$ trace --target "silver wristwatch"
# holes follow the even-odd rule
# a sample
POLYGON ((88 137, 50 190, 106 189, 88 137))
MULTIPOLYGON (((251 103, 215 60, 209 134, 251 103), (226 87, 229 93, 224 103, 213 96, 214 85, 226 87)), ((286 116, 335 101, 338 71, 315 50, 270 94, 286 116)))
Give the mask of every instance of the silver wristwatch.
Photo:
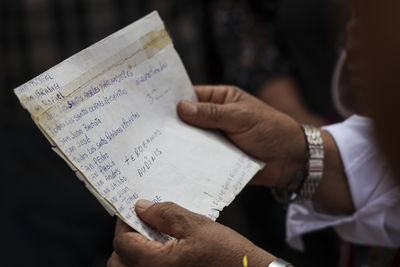
POLYGON ((298 198, 295 200, 299 201, 311 199, 315 192, 323 176, 324 156, 323 141, 321 133, 319 129, 311 125, 306 124, 302 124, 301 126, 304 132, 306 138, 307 148, 307 164, 306 162, 307 175, 303 184, 298 194, 298 198))
POLYGON ((316 127, 306 124, 300 124, 304 134, 306 143, 306 164, 304 170, 298 170, 286 188, 272 188, 272 192, 276 200, 282 203, 298 202, 311 199, 315 192, 322 178, 323 174, 324 153, 322 136, 320 130, 316 127))
POLYGON ((267 266, 269 267, 295 267, 292 264, 282 259, 278 258, 272 262, 267 266))

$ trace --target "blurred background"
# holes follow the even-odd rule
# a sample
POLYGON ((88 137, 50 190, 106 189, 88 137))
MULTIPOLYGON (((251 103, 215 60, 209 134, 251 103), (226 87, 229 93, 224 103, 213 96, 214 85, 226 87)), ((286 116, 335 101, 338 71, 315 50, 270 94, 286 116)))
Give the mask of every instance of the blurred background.
MULTIPOLYGON (((26 111, 20 106, 12 90, 56 64, 154 10, 158 10, 168 30, 194 84, 234 84, 259 97, 269 104, 301 121, 321 125, 334 122, 341 119, 334 109, 331 94, 331 79, 335 63, 344 45, 345 23, 349 16, 345 0, 235 0, 145 0, 1 0, 0 5, 0 105, 1 169, 0 208, 2 213, 0 221, 0 257, 2 266, 104 266, 111 253, 114 221, 62 160, 51 150, 48 142, 36 127, 26 111)), ((267 188, 248 186, 221 215, 220 222, 233 228, 261 247, 300 266, 338 266, 340 253, 346 245, 329 229, 304 236, 306 252, 293 251, 285 242, 285 224, 286 208, 275 202, 267 188)))

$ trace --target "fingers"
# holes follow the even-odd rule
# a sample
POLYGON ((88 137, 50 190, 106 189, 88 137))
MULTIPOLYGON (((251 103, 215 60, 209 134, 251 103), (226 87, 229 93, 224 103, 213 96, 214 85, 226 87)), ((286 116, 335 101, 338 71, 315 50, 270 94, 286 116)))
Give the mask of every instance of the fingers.
POLYGON ((190 236, 197 226, 208 221, 206 217, 193 213, 173 203, 169 202, 158 203, 152 204, 145 200, 139 200, 136 205, 136 212, 142 220, 151 226, 163 232, 179 239, 190 236))
POLYGON ((157 254, 155 251, 162 248, 163 244, 159 242, 147 239, 147 238, 140 234, 135 232, 127 232, 119 235, 114 238, 113 246, 115 251, 123 262, 129 264, 127 265, 137 264, 141 266, 140 264, 157 254))
POLYGON ((130 232, 134 231, 131 227, 122 221, 121 219, 117 218, 116 222, 115 231, 114 235, 116 236, 121 234, 125 232, 130 232))
POLYGON ((228 95, 229 91, 234 90, 233 87, 229 86, 215 86, 201 85, 199 86, 194 86, 195 91, 199 100, 199 102, 209 102, 221 104, 225 102, 225 100, 228 95))
POLYGON ((107 262, 107 267, 128 267, 128 266, 124 264, 121 260, 121 259, 115 251, 114 251, 111 256, 107 262))
POLYGON ((114 243, 113 243, 115 252, 113 254, 109 259, 108 266, 117 267, 121 266, 122 267, 134 265, 135 266, 146 266, 150 258, 154 257, 155 254, 159 254, 159 251, 165 246, 162 243, 148 239, 142 235, 136 232, 121 220, 117 218, 115 233, 114 243))
POLYGON ((238 118, 235 117, 237 106, 233 106, 229 104, 216 104, 208 102, 209 103, 199 103, 187 101, 180 101, 178 104, 178 113, 182 120, 192 125, 203 128, 220 129, 228 132, 232 132, 236 128, 237 120, 238 118))
POLYGON ((184 100, 179 102, 177 108, 178 114, 183 121, 192 125, 203 128, 215 129, 219 129, 229 133, 236 133, 242 130, 243 127, 246 127, 249 122, 247 116, 250 109, 254 108, 254 100, 248 95, 238 88, 233 86, 195 86, 195 90, 200 102, 193 102, 184 100))

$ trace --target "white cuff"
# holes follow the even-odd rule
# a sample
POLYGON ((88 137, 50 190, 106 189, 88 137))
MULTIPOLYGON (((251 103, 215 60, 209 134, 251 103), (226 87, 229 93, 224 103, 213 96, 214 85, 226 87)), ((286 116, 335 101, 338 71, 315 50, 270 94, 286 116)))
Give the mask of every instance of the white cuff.
POLYGON ((342 238, 351 242, 369 245, 391 246, 400 246, 400 187, 395 181, 386 163, 382 158, 373 140, 372 121, 367 118, 354 115, 343 122, 323 128, 332 135, 338 147, 343 163, 356 211, 352 216, 333 216, 317 212, 310 201, 300 204, 290 205, 287 217, 287 241, 295 248, 302 250, 303 246, 300 238, 301 234, 332 226, 342 238))

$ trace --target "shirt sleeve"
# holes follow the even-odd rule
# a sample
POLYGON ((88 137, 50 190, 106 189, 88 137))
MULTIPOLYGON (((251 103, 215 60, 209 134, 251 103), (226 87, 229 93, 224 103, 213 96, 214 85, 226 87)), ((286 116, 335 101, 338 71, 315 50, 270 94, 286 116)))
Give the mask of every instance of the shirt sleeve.
POLYGON ((343 163, 356 211, 351 216, 334 216, 315 210, 310 200, 300 204, 290 204, 288 211, 286 225, 286 234, 288 243, 298 249, 304 249, 300 236, 305 233, 332 226, 344 240, 354 243, 378 246, 395 247, 400 245, 400 187, 396 182, 387 164, 381 155, 374 140, 372 121, 364 117, 353 115, 343 122, 324 127, 333 137, 338 147, 343 163))

